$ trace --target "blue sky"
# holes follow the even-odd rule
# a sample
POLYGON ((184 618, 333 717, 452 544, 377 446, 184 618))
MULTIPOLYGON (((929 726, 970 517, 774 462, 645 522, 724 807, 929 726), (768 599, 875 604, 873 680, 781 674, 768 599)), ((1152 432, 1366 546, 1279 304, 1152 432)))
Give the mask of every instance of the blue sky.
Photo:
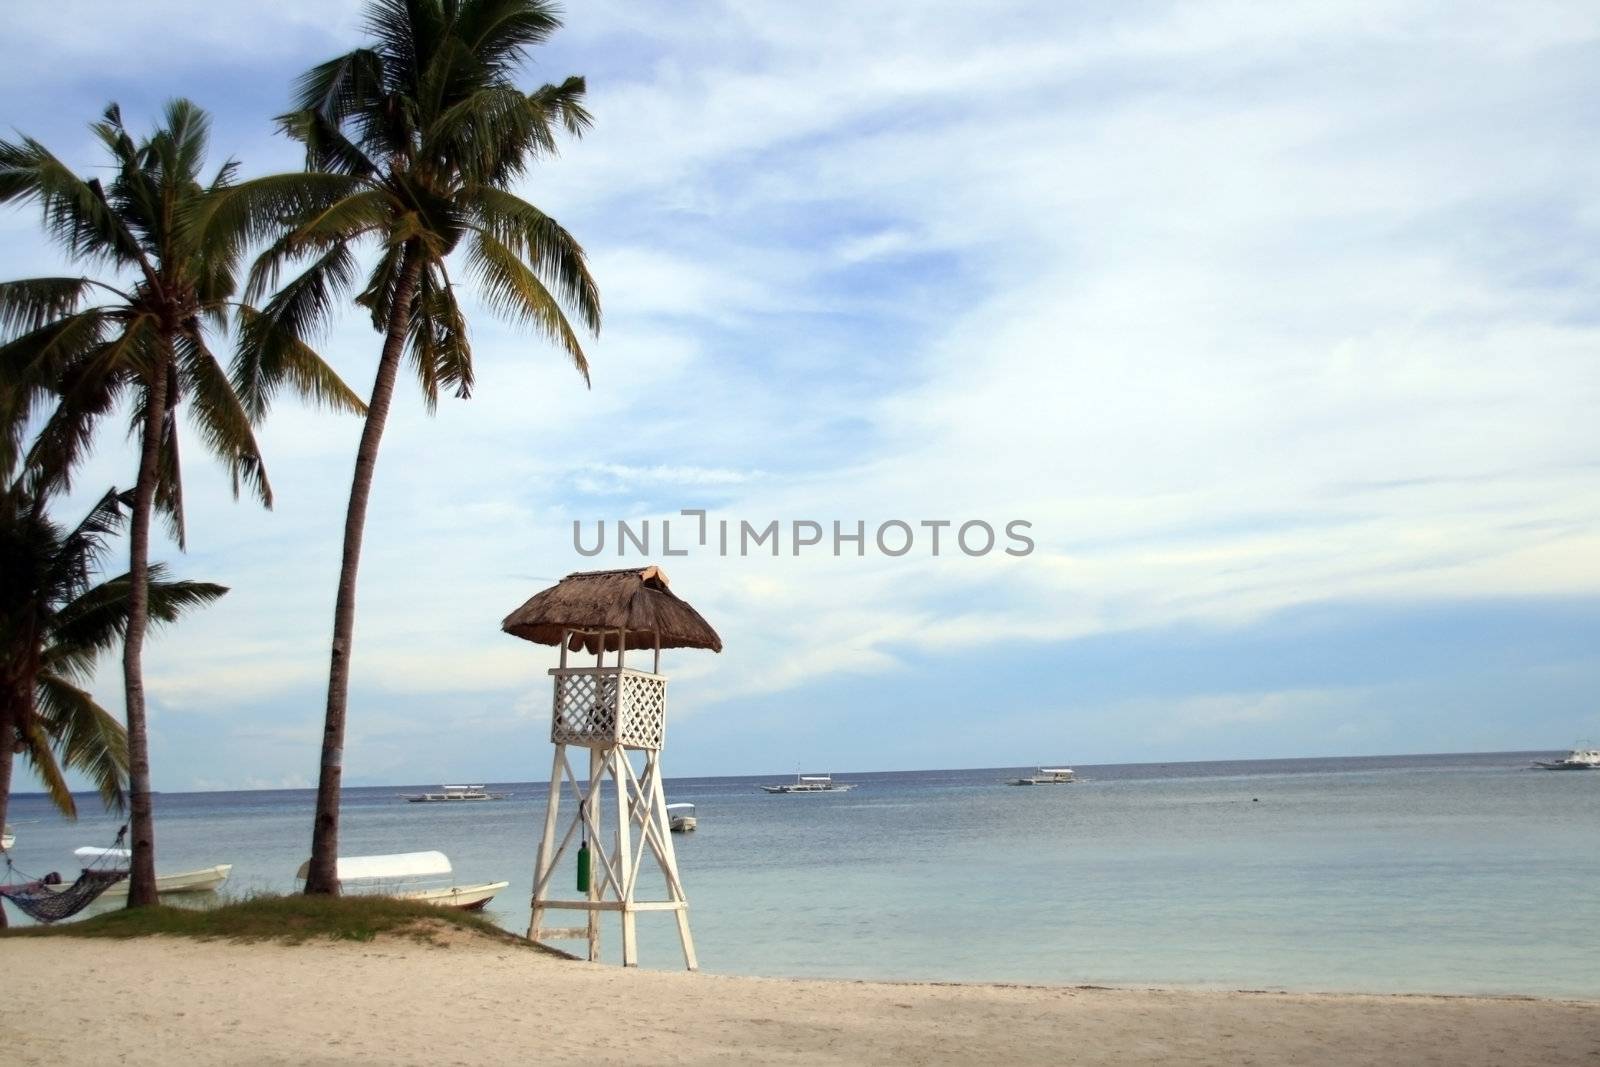
MULTIPOLYGON (((538 778, 548 772, 546 651, 500 635, 497 620, 553 577, 597 565, 572 550, 572 520, 656 520, 697 506, 734 520, 1028 519, 1038 548, 1031 556, 688 557, 667 563, 676 587, 721 630, 726 652, 673 654, 669 772, 699 774, 1561 747, 1600 732, 1600 148, 1600 31, 1584 3, 1461 4, 610 3, 575 3, 527 82, 587 74, 596 127, 522 188, 588 247, 607 308, 589 392, 549 346, 478 314, 472 322, 480 389, 430 416, 404 387, 383 449, 364 558, 346 777, 351 784, 538 778)), ((339 532, 358 424, 284 403, 262 431, 277 510, 236 503, 197 446, 187 450, 191 552, 160 548, 182 573, 231 585, 226 601, 159 638, 148 653, 156 785, 168 790, 312 784, 339 532)), ((5 126, 37 136, 82 169, 96 164, 85 126, 112 99, 139 130, 168 96, 189 95, 217 116, 216 149, 256 174, 299 164, 271 127, 297 72, 359 40, 358 4, 66 0, 16 5, 0 43, 5 126)), ((0 212, 0 276, 59 272, 30 211, 0 212)), ((351 313, 323 348, 356 388, 369 388, 376 338, 351 313)), ((110 434, 81 482, 85 492, 132 479, 132 455, 110 434)), ((120 674, 108 662, 96 690, 119 708, 120 674)))

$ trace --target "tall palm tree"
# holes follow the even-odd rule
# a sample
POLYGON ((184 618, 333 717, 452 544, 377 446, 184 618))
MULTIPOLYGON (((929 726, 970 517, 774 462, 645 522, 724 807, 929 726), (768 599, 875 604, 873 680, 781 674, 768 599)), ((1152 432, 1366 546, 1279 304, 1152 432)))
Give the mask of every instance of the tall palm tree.
POLYGON ((577 76, 524 93, 512 80, 530 48, 547 40, 560 24, 555 6, 542 0, 368 0, 365 25, 373 42, 311 69, 298 83, 295 109, 279 119, 284 131, 305 145, 310 181, 297 185, 286 177, 242 184, 227 213, 253 219, 261 231, 277 226, 289 205, 302 214, 300 223, 270 246, 253 269, 247 297, 266 295, 291 261, 308 265, 266 302, 245 328, 246 363, 277 366, 280 346, 326 328, 338 296, 357 284, 356 246, 364 241, 376 249, 376 259, 356 298, 384 339, 356 458, 345 523, 307 893, 334 893, 342 760, 360 552, 374 469, 402 357, 409 357, 431 411, 443 386, 466 398, 473 384, 472 354, 449 264, 457 258, 492 310, 540 331, 562 349, 588 381, 587 360, 562 305, 570 306, 590 332, 600 328, 599 296, 581 247, 557 222, 511 190, 535 161, 555 155, 560 131, 579 136, 591 122, 582 102, 586 84, 577 76))
MULTIPOLYGON (((78 771, 94 784, 108 809, 122 810, 128 765, 127 735, 123 727, 85 688, 98 658, 124 638, 130 614, 131 584, 127 575, 97 583, 93 580, 108 550, 106 539, 120 528, 123 517, 122 497, 114 490, 105 493, 76 527, 67 530, 49 518, 44 497, 31 492, 23 479, 0 488, 0 564, 8 579, 0 585, 0 824, 4 823, 9 803, 15 754, 25 755, 56 807, 69 818, 76 818, 77 808, 63 769, 78 771)), ((148 612, 158 622, 174 621, 184 609, 210 603, 227 591, 215 584, 166 580, 161 565, 150 567, 148 612)), ((7 922, 0 910, 0 928, 7 922)))
MULTIPOLYGON (((31 201, 41 206, 47 231, 74 262, 106 268, 109 276, 39 278, 0 285, 0 466, 15 462, 33 410, 50 397, 57 401, 24 461, 39 495, 66 484, 100 421, 122 399, 130 400, 140 460, 131 502, 128 608, 123 657, 130 777, 132 848, 129 906, 155 903, 154 842, 142 649, 151 609, 149 547, 152 514, 162 512, 180 549, 185 544, 177 412, 184 400, 202 441, 229 469, 236 497, 243 483, 268 508, 272 497, 247 408, 209 344, 230 322, 237 272, 249 234, 211 216, 210 205, 231 187, 237 166, 230 160, 204 181, 209 119, 194 103, 171 101, 153 133, 135 144, 114 104, 92 128, 110 158, 109 182, 80 178, 33 138, 0 143, 0 203, 31 201)), ((360 400, 307 347, 286 342, 274 345, 278 360, 247 384, 257 401, 282 380, 329 404, 361 411, 360 400)), ((270 339, 270 325, 256 324, 256 333, 270 339)))

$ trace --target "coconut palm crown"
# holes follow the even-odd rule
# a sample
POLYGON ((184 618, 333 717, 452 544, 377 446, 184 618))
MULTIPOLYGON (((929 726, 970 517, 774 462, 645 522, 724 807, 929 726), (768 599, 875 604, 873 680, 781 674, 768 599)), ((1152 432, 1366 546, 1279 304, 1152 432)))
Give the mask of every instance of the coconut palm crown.
MULTIPOLYGON (((253 268, 246 297, 266 300, 244 330, 245 363, 271 370, 283 361, 288 344, 305 344, 328 326, 342 295, 352 294, 384 338, 357 458, 346 519, 308 892, 337 892, 334 873, 345 710, 354 627, 355 583, 372 475, 400 364, 409 361, 431 411, 442 388, 466 398, 474 385, 472 354, 454 269, 489 309, 546 336, 566 354, 587 381, 589 364, 566 308, 591 332, 600 328, 600 299, 580 245, 558 223, 512 190, 536 162, 554 156, 561 132, 578 136, 591 124, 579 76, 527 92, 513 82, 530 49, 546 41, 560 25, 555 6, 542 0, 372 0, 365 11, 369 44, 313 68, 298 82, 294 109, 280 118, 281 129, 305 146, 308 174, 244 183, 217 211, 226 227, 244 220, 265 238, 290 215, 299 221, 271 243, 253 268), (375 253, 363 272, 356 253, 364 243, 375 253), (291 263, 300 272, 279 287, 280 277, 291 263)), ((241 394, 247 405, 263 407, 267 399, 244 377, 241 394)))
MULTIPOLYGON (((7 577, 0 585, 0 823, 4 822, 10 796, 14 756, 24 756, 59 811, 73 819, 78 812, 64 772, 75 770, 94 785, 108 809, 123 810, 128 766, 127 736, 123 725, 96 701, 87 689, 97 660, 124 640, 129 617, 130 583, 127 575, 95 582, 108 551, 107 539, 121 529, 125 499, 113 489, 102 496, 74 528, 60 527, 45 510, 44 498, 32 493, 24 480, 0 488, 0 560, 7 577)), ((210 603, 227 592, 217 584, 168 580, 161 565, 150 567, 148 611, 154 622, 173 622, 184 610, 210 603)))
MULTIPOLYGON (((149 537, 152 512, 163 513, 180 548, 185 542, 177 412, 184 403, 201 441, 231 472, 236 497, 243 487, 269 507, 271 492, 246 405, 211 348, 234 316, 237 273, 252 231, 210 210, 233 182, 237 166, 229 161, 205 179, 209 122, 205 112, 186 100, 169 103, 153 134, 135 143, 114 104, 92 128, 109 160, 108 180, 80 177, 32 137, 0 142, 0 204, 32 202, 41 208, 46 231, 74 263, 100 269, 101 277, 50 277, 0 283, 0 470, 21 461, 33 492, 42 497, 68 484, 103 418, 127 402, 140 458, 131 500, 128 619, 124 634, 124 678, 130 769, 132 849, 129 906, 155 903, 154 833, 150 802, 142 650, 148 615, 149 537), (43 426, 24 455, 23 436, 36 424, 43 426), (50 401, 55 410, 35 418, 50 401)), ((253 365, 245 383, 252 398, 286 382, 328 404, 360 411, 361 403, 309 348, 286 340, 266 369, 253 365)), ((252 318, 254 337, 265 329, 252 318)))

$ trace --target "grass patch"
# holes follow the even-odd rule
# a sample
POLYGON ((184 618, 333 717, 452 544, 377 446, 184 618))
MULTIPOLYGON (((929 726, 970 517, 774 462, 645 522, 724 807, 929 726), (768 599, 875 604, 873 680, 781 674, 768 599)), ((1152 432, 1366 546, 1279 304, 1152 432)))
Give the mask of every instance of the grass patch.
POLYGON ((351 896, 259 895, 212 908, 196 909, 160 905, 136 909, 121 908, 81 921, 0 931, 0 937, 92 937, 124 939, 160 935, 240 941, 281 941, 291 943, 319 940, 368 942, 381 935, 412 937, 416 940, 438 942, 439 935, 460 930, 506 944, 537 947, 474 914, 430 904, 378 896, 351 896))

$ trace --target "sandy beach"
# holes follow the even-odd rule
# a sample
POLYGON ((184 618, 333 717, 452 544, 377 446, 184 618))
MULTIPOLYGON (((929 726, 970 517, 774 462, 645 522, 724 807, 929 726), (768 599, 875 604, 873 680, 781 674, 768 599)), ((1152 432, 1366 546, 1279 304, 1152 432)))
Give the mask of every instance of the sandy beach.
POLYGON ((366 944, 239 944, 160 938, 126 941, 55 938, 0 941, 9 994, 0 1025, 0 1042, 10 1063, 478 1064, 508 1062, 820 1064, 1119 1063, 1252 1064, 1593 1064, 1600 1060, 1600 1002, 1421 996, 1371 996, 789 980, 635 971, 561 960, 524 948, 452 932, 440 946, 393 938, 366 944))

